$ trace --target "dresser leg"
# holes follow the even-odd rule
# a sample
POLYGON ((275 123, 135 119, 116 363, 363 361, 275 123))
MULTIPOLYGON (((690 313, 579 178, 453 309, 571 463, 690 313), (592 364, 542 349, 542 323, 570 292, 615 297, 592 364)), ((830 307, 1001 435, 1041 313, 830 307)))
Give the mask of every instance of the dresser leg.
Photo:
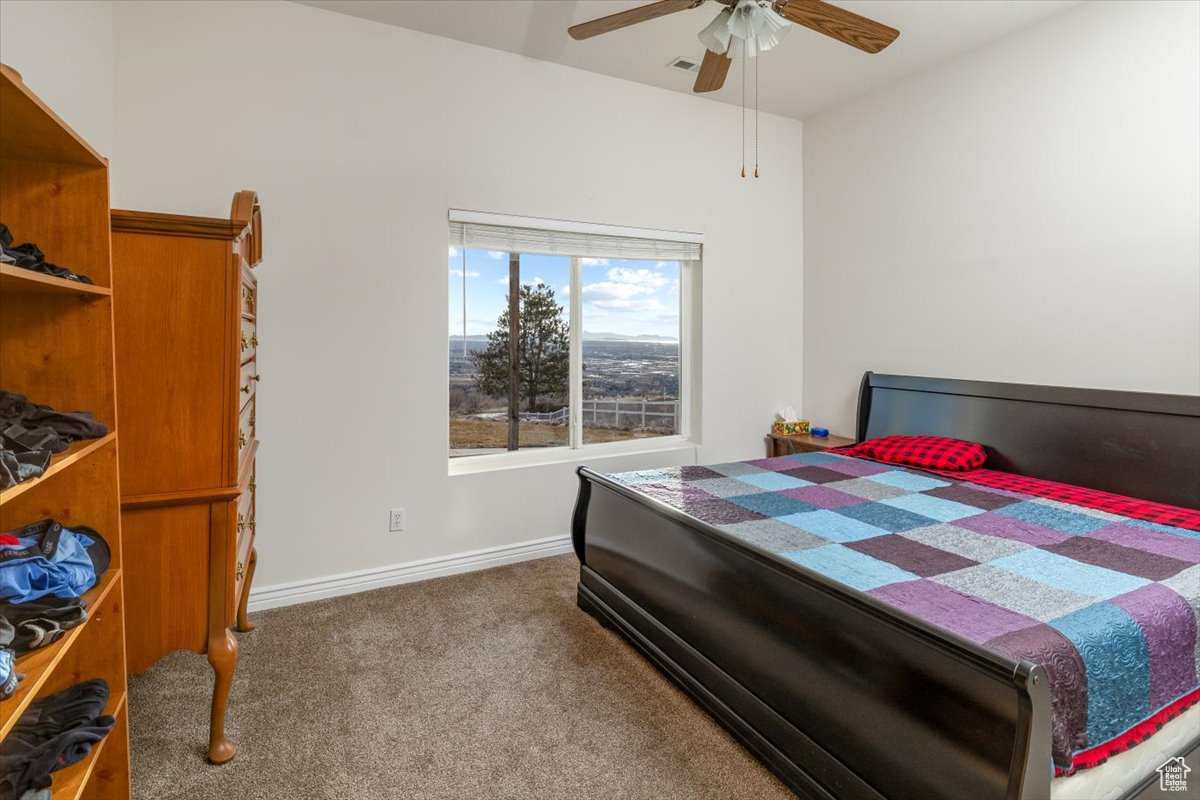
POLYGON ((224 630, 218 635, 210 638, 208 645, 208 660, 215 673, 215 678, 210 723, 209 762, 216 764, 222 764, 231 760, 236 753, 236 746, 225 737, 224 727, 228 698, 237 661, 238 649, 236 640, 228 630, 224 630))
POLYGON ((249 555, 246 576, 243 585, 242 593, 238 604, 236 631, 241 632, 253 631, 256 626, 248 620, 247 611, 247 604, 256 568, 257 556, 256 548, 252 546, 249 555))

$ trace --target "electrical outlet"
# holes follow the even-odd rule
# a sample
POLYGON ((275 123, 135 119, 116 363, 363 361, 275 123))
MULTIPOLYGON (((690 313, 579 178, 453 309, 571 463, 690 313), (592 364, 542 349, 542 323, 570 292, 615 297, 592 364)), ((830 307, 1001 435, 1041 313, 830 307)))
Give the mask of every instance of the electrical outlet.
POLYGON ((389 527, 389 532, 400 532, 405 530, 405 509, 401 508, 395 508, 390 510, 389 527))

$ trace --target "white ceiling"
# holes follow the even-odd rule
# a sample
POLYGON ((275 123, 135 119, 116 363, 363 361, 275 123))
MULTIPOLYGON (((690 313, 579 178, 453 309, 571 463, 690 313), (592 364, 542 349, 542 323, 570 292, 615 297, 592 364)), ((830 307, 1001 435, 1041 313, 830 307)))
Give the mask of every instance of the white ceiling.
MULTIPOLYGON (((303 4, 438 35, 676 91, 689 92, 696 75, 666 66, 678 55, 699 60, 704 50, 695 35, 724 7, 715 2, 582 41, 573 41, 565 31, 571 25, 645 4, 646 0, 293 0, 303 4)), ((781 45, 764 55, 759 64, 759 96, 761 109, 799 120, 1077 5, 1080 0, 839 0, 838 5, 901 30, 900 38, 880 54, 870 55, 797 25, 781 45)), ((741 102, 741 64, 734 64, 724 89, 703 96, 735 105, 741 102)))

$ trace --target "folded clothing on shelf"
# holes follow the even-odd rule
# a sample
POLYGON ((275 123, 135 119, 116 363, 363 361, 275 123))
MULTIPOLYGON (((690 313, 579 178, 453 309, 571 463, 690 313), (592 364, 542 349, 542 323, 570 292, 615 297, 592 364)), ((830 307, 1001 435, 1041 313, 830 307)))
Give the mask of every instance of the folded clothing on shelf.
POLYGON ((0 746, 0 800, 17 800, 51 785, 51 773, 82 760, 116 723, 114 717, 103 713, 109 699, 109 687, 103 679, 96 679, 82 682, 62 691, 37 700, 28 707, 0 746))
POLYGON ((73 526, 70 530, 54 520, 46 519, 6 533, 19 539, 20 545, 0 545, 0 601, 16 604, 37 600, 48 595, 61 598, 77 598, 93 586, 109 566, 111 554, 107 544, 99 533, 85 526, 73 526))
POLYGON ((0 489, 5 489, 27 480, 41 476, 49 465, 52 453, 48 450, 44 450, 20 453, 6 449, 0 449, 0 489))
POLYGON ((4 449, 19 453, 46 450, 62 452, 75 440, 104 437, 108 432, 107 426, 97 421, 89 411, 57 411, 49 406, 33 403, 21 394, 0 390, 0 436, 4 449))
POLYGON ((12 647, 15 636, 15 628, 8 620, 0 615, 0 700, 6 699, 16 692, 18 683, 22 676, 15 670, 15 653, 12 647))
POLYGON ((90 278, 46 261, 45 255, 34 243, 26 243, 12 247, 13 237, 7 226, 0 222, 0 251, 3 257, 3 261, 25 269, 73 281, 89 284, 94 283, 90 278))
POLYGON ((57 411, 48 406, 32 403, 23 395, 0 390, 0 489, 5 489, 43 474, 48 467, 52 453, 65 451, 74 440, 103 437, 109 432, 107 426, 97 421, 91 413, 82 411, 57 411))
POLYGON ((9 624, 13 630, 9 645, 17 657, 34 650, 52 644, 57 641, 69 630, 85 622, 88 618, 85 601, 81 598, 61 598, 48 596, 35 601, 19 603, 0 602, 0 625, 9 624))

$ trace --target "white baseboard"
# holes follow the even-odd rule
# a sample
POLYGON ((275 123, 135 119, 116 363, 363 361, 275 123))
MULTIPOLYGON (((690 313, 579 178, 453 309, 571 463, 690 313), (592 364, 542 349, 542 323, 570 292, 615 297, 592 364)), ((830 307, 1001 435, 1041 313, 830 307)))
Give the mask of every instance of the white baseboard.
POLYGON ((290 605, 396 585, 568 553, 572 551, 571 536, 564 535, 376 568, 254 588, 250 592, 248 608, 251 612, 290 605))

